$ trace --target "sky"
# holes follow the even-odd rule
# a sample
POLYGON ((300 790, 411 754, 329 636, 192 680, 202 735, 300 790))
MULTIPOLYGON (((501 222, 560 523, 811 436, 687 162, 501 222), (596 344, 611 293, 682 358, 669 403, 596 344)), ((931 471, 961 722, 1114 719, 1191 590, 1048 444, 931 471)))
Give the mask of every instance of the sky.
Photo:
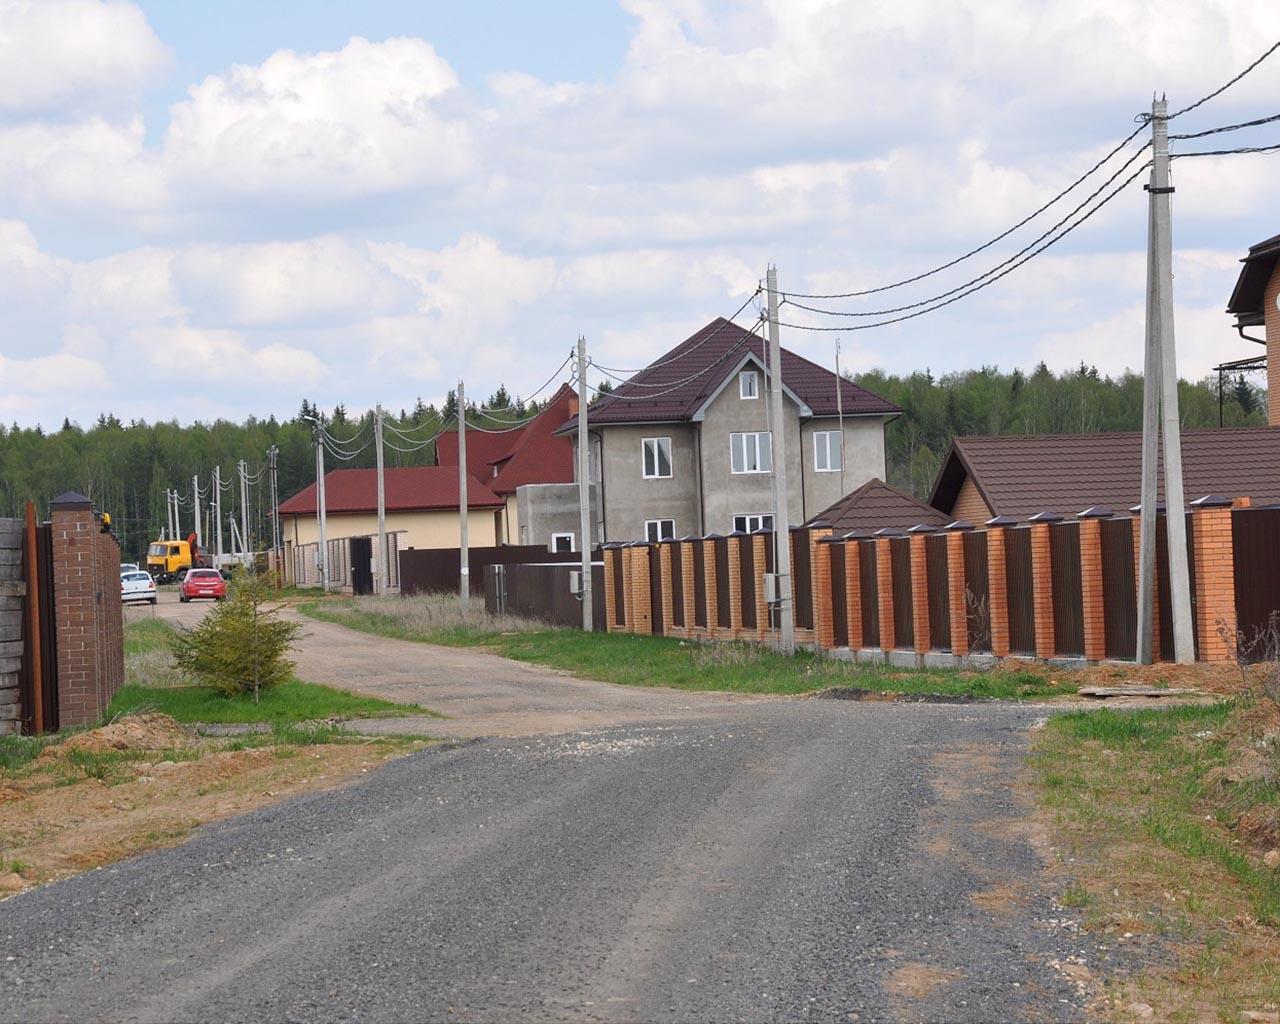
MULTIPOLYGON (((439 402, 461 377, 470 396, 534 392, 563 361, 581 333, 595 363, 635 370, 708 322, 747 303, 772 262, 784 294, 866 290, 925 272, 993 238, 1053 197, 1132 132, 1158 90, 1175 110, 1216 89, 1280 38, 1280 6, 1248 0, 1079 0, 1069 3, 1028 0, 635 0, 583 2, 224 0, 215 5, 158 0, 0 0, 0 421, 52 427, 110 412, 127 421, 292 416, 305 397, 325 408, 439 402)), ((785 347, 855 372, 1093 365, 1109 375, 1141 367, 1147 207, 1141 176, 1067 238, 972 297, 899 324, 839 333, 782 328, 785 347)), ((1261 352, 1236 336, 1223 311, 1247 247, 1280 231, 1279 153, 1175 161, 1173 208, 1177 354, 1182 376, 1202 378, 1216 362, 1261 352)), ((1067 214, 1130 155, 1125 150, 1091 180, 1006 240, 922 282, 866 297, 809 304, 855 312, 906 306, 950 291, 1010 257, 1067 214)), ((1277 113, 1280 53, 1221 95, 1171 124, 1184 133, 1277 113)), ((1174 152, 1277 143, 1280 126, 1174 143, 1174 152)), ((809 326, 877 322, 812 313, 784 304, 783 322, 809 326)))

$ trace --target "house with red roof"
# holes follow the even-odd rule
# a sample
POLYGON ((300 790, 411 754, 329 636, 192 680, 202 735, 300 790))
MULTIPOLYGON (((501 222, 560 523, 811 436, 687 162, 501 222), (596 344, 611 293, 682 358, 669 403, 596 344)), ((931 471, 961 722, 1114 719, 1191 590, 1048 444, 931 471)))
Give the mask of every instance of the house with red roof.
MULTIPOLYGON (((594 482, 601 492, 601 535, 608 541, 651 540, 773 527, 773 460, 786 459, 790 515, 797 526, 867 482, 885 477, 884 426, 901 412, 896 406, 828 369, 783 348, 780 358, 785 420, 772 424, 766 396, 767 375, 763 342, 756 334, 722 318, 713 321, 591 405, 588 414, 594 482)), ((573 439, 578 425, 575 415, 556 432, 573 439)))

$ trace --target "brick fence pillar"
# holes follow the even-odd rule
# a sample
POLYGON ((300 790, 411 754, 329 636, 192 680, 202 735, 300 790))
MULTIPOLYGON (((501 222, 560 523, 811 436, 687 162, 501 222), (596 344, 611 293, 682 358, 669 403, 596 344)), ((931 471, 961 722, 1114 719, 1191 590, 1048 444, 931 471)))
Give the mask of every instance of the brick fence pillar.
POLYGON ((1200 660, 1219 662, 1232 661, 1236 655, 1234 638, 1238 627, 1236 615, 1232 504, 1229 499, 1210 495, 1191 502, 1195 584, 1195 626, 1200 660))
POLYGON ((946 537, 948 578, 947 583, 951 652, 958 657, 967 657, 970 652, 967 607, 967 585, 964 556, 964 531, 970 527, 956 523, 949 526, 946 537))
POLYGON ((819 543, 834 534, 832 529, 814 524, 808 531, 808 542, 810 550, 810 584, 813 615, 814 640, 819 649, 830 649, 835 646, 835 635, 833 618, 830 543, 819 543))
POLYGON ((615 579, 615 548, 609 545, 604 545, 602 549, 603 569, 603 582, 605 594, 606 631, 613 632, 619 630, 616 624, 615 579))
POLYGON ((661 602, 661 610, 663 629, 663 635, 669 635, 673 628, 674 602, 670 543, 660 543, 656 549, 659 562, 661 602))
POLYGON ((912 587, 913 642, 914 650, 920 654, 928 652, 931 647, 931 625, 929 615, 928 595, 929 581, 927 563, 926 532, 913 527, 909 540, 910 564, 912 587))
POLYGON ((1031 535, 1031 544, 1033 599, 1033 611, 1035 635, 1035 653, 1037 658, 1046 660, 1056 655, 1056 642, 1054 624, 1053 580, 1051 554, 1050 518, 1042 518, 1030 525, 1031 535))
POLYGON ((1005 534, 1006 529, 1016 521, 1005 517, 997 517, 987 522, 987 549, 989 590, 988 603, 992 654, 998 658, 1008 657, 1010 651, 1010 624, 1008 608, 1008 591, 1005 534))
POLYGON ((1084 657, 1088 662, 1104 661, 1106 655, 1104 594, 1101 545, 1101 520, 1106 517, 1102 511, 1096 512, 1091 509, 1079 514, 1083 630, 1084 638, 1084 657))
POLYGON ((743 635, 742 610, 742 596, 743 592, 741 558, 742 533, 736 531, 730 534, 727 542, 728 564, 729 613, 730 619, 729 635, 736 639, 743 635))
POLYGON ((685 636, 692 637, 695 633, 695 609, 694 558, 693 553, 695 541, 691 539, 681 541, 682 555, 681 561, 682 573, 682 579, 678 583, 683 589, 685 636))
POLYGON ((757 636, 762 642, 768 638, 771 632, 770 609, 765 599, 763 577, 767 566, 768 546, 772 541, 772 534, 757 533, 752 536, 754 573, 754 588, 756 611, 757 636))
POLYGON ((893 581, 890 538, 886 536, 876 537, 876 565, 879 607, 880 648, 886 651, 893 649, 896 644, 893 598, 893 581))
POLYGON ((647 545, 638 545, 630 549, 632 560, 630 576, 629 600, 628 604, 631 611, 631 633, 652 634, 652 619, 650 577, 650 568, 651 548, 647 545))
POLYGON ((864 646, 862 615, 862 603, 860 563, 862 545, 858 540, 850 539, 843 542, 845 553, 845 576, 846 612, 849 650, 856 651, 864 646))
POLYGON ((716 564, 715 535, 710 535, 700 541, 703 554, 703 574, 707 616, 707 624, 705 630, 705 636, 714 638, 720 635, 718 624, 718 573, 716 564))

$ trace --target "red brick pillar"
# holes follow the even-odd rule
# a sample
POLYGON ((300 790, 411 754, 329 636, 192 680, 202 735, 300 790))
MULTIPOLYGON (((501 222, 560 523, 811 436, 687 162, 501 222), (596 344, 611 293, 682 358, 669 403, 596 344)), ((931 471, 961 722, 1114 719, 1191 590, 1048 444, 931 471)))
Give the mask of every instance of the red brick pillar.
POLYGON ((728 577, 730 626, 729 635, 736 639, 742 635, 742 600, 741 535, 735 532, 727 539, 728 561, 728 577))
POLYGON ((1033 598, 1033 610, 1035 634, 1035 652, 1037 658, 1047 660, 1056 654, 1054 623, 1053 586, 1050 538, 1050 522, 1061 518, 1045 514, 1033 518, 1031 529, 1031 543, 1033 598))
POLYGON ((862 628, 862 601, 860 564, 862 544, 858 541, 850 539, 843 542, 845 553, 845 582, 847 626, 850 651, 859 650, 865 645, 862 628))
POLYGON ((630 614, 630 632, 647 635, 652 633, 651 589, 650 584, 650 564, 651 550, 648 545, 638 545, 628 550, 632 556, 628 607, 630 614))
POLYGON ((967 584, 964 557, 964 531, 969 527, 953 525, 947 529, 947 556, 948 577, 947 584, 951 646, 952 653, 959 658, 967 657, 970 652, 967 607, 967 584))
POLYGON ((1008 608, 1008 590, 1005 539, 1005 529, 1016 522, 1006 517, 997 517, 987 522, 989 595, 988 599, 992 654, 998 658, 1008 657, 1010 651, 1010 624, 1008 608))
POLYGON ((623 578, 622 590, 624 603, 623 614, 623 631, 627 633, 635 633, 635 613, 633 587, 635 575, 634 566, 634 549, 628 544, 621 547, 623 578))
POLYGON ((835 636, 833 615, 830 544, 823 542, 834 533, 830 528, 813 525, 808 531, 808 541, 810 548, 810 581, 813 616, 814 642, 821 649, 832 649, 835 645, 835 636))
POLYGON ((757 637, 762 641, 766 640, 770 633, 770 609, 765 600, 763 578, 767 566, 768 546, 772 541, 772 534, 757 533, 752 536, 754 568, 755 572, 754 587, 756 610, 757 637))
POLYGON ((894 649, 896 642, 893 599, 893 583, 890 540, 888 536, 876 537, 876 561, 879 607, 880 646, 883 651, 894 649))
POLYGON ((1084 636, 1084 656, 1088 662, 1097 662, 1106 658, 1105 634, 1105 613, 1101 545, 1101 520, 1108 514, 1103 511, 1090 509, 1079 514, 1083 628, 1084 636))
POLYGON ((663 635, 670 635, 673 627, 674 601, 670 543, 661 543, 657 549, 657 555, 659 559, 662 612, 663 635))
POLYGON ((1232 503, 1227 499, 1212 494, 1191 502, 1194 557, 1195 591, 1195 625, 1199 660, 1221 662, 1234 660, 1236 654, 1234 638, 1238 627, 1236 618, 1232 503))
POLYGON ((715 535, 710 535, 698 542, 702 545, 707 614, 706 636, 713 638, 723 636, 718 624, 718 588, 720 584, 716 562, 715 535))
POLYGON ((603 568, 603 583, 605 592, 606 632, 612 632, 619 631, 616 621, 615 577, 615 548, 605 544, 602 548, 603 568))
POLYGON ((123 619, 118 578, 119 550, 114 538, 104 534, 88 498, 70 491, 51 502, 53 565, 53 594, 56 613, 58 719, 60 728, 95 724, 102 716, 123 679, 123 619))
POLYGON ((915 651, 919 654, 927 653, 931 646, 931 629, 928 602, 928 589, 929 583, 927 565, 926 532, 913 528, 909 539, 912 592, 913 644, 915 651))
POLYGON ((679 582, 683 589, 684 615, 685 629, 683 634, 687 637, 691 637, 695 634, 694 559, 693 553, 695 540, 680 541, 682 548, 682 578, 679 582))

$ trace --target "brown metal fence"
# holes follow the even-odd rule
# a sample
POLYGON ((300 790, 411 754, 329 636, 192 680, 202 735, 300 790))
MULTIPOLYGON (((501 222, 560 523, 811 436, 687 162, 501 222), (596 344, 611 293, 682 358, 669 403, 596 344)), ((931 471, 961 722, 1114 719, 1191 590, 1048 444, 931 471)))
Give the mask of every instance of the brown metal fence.
POLYGON ((947 536, 943 534, 926 536, 925 543, 930 643, 931 650, 950 651, 952 647, 950 615, 949 576, 947 536))
MULTIPOLYGON (((570 592, 569 575, 576 568, 571 563, 493 565, 486 567, 482 581, 486 611, 493 615, 506 614, 543 621, 567 627, 582 627, 582 603, 570 592)), ((606 629, 604 573, 603 563, 597 563, 592 568, 593 623, 596 632, 606 629)))
POLYGON ((1051 567, 1051 583, 1055 648, 1058 655, 1069 657, 1084 657, 1083 599, 1080 544, 1080 524, 1076 521, 1049 524, 1051 567))
POLYGON ((694 595, 694 626, 706 628, 708 624, 708 617, 705 566, 705 544, 701 541, 696 541, 692 543, 693 557, 694 595))
POLYGON ((728 630, 731 626, 731 603, 729 561, 729 540, 725 537, 717 537, 713 542, 716 577, 716 595, 717 627, 728 630))
POLYGON ((981 653, 991 651, 991 627, 987 533, 983 531, 970 531, 963 534, 966 616, 970 652, 981 653))
POLYGON ((1245 660, 1256 661, 1268 656, 1266 636, 1270 630, 1275 615, 1280 614, 1280 508, 1245 508, 1232 511, 1233 551, 1235 570, 1235 598, 1238 629, 1242 635, 1245 660))
POLYGON ((863 644, 867 647, 881 647, 877 557, 877 545, 875 540, 856 541, 859 545, 859 580, 862 600, 861 609, 863 644))
POLYGON ((672 601, 672 625, 681 628, 686 626, 683 579, 683 546, 679 541, 669 542, 672 601))
POLYGON ((795 599, 795 624, 797 628, 812 629, 814 624, 812 594, 811 553, 809 531, 803 528, 797 528, 790 531, 795 599))
POLYGON ((1133 519, 1104 519, 1100 523, 1100 537, 1104 626, 1104 650, 1108 659, 1133 660, 1136 656, 1137 616, 1136 581, 1133 541, 1133 519))
POLYGON ((753 538, 749 535, 744 535, 737 538, 740 554, 741 608, 740 613, 743 626, 752 629, 757 628, 756 603, 756 593, 757 579, 753 538))
POLYGON ((52 526, 46 523, 35 526, 35 563, 36 587, 32 586, 33 568, 28 559, 25 543, 21 553, 21 578, 27 582, 26 598, 0 595, 0 619, 18 612, 21 618, 21 635, 27 642, 23 645, 19 675, 19 685, 22 731, 29 734, 36 731, 34 698, 37 686, 41 695, 42 727, 45 732, 53 732, 59 729, 57 678, 57 627, 53 583, 52 526), (38 659, 30 643, 34 633, 38 633, 39 653, 38 659), (38 608, 29 600, 31 593, 38 589, 38 608))
MULTIPOLYGON (((421 593, 456 592, 460 584, 460 552, 458 548, 439 549, 405 549, 397 552, 399 583, 404 596, 421 593)), ((482 590, 485 568, 492 564, 581 563, 581 553, 549 553, 544 545, 502 545, 468 548, 468 563, 472 591, 478 595, 482 590)), ((331 563, 332 578, 345 580, 345 561, 331 563)), ((331 541, 331 554, 337 552, 344 560, 348 539, 331 541)), ((593 561, 601 558, 597 548, 593 553, 593 561)))
POLYGON ((1005 556, 1011 653, 1031 656, 1035 654, 1035 630, 1033 600, 1033 581, 1030 527, 1005 529, 1005 556))
POLYGON ((849 643, 847 612, 846 561, 846 546, 844 542, 826 544, 829 551, 830 568, 831 597, 834 637, 835 647, 847 647, 849 643))
POLYGON ((613 575, 614 625, 625 625, 626 597, 626 588, 623 568, 624 560, 624 553, 622 547, 614 547, 606 551, 606 556, 613 560, 612 571, 613 575))
MULTIPOLYGON (((1168 557, 1167 523, 1165 515, 1160 514, 1156 534, 1157 564, 1156 568, 1158 601, 1160 653, 1161 660, 1170 661, 1174 660, 1174 643, 1168 557)), ((1193 623, 1195 614, 1195 574, 1193 525, 1191 513, 1185 513, 1188 567, 1193 623)), ((1198 636, 1193 628, 1193 640, 1197 658, 1199 645, 1198 636)))
POLYGON ((910 650, 914 645, 913 601, 911 573, 910 539, 906 537, 890 539, 890 553, 894 626, 893 647, 910 650))
POLYGON ((649 559, 651 625, 653 634, 662 635, 665 631, 664 616, 664 595, 661 566, 661 547, 656 544, 650 546, 649 559))

